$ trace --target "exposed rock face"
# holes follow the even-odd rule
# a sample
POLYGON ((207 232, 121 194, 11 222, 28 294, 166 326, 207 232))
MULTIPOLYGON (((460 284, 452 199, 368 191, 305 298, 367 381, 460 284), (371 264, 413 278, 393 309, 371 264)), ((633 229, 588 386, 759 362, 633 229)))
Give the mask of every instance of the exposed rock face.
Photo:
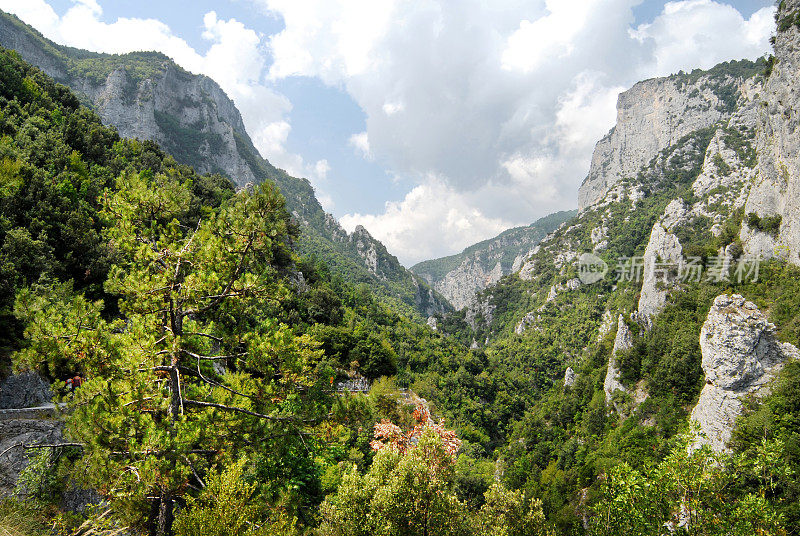
MULTIPOLYGON (((758 177, 750 192, 745 209, 745 214, 754 213, 761 217, 781 216, 780 228, 776 236, 743 226, 741 237, 747 253, 769 257, 776 256, 784 258, 795 264, 800 264, 800 135, 797 112, 800 107, 800 94, 797 90, 800 85, 800 30, 793 24, 789 24, 787 29, 777 32, 774 47, 775 63, 771 74, 766 82, 762 97, 761 120, 758 136, 758 177)), ((795 16, 800 8, 800 0, 787 0, 780 2, 777 20, 795 16)))
POLYGON ((563 283, 557 283, 551 286, 546 301, 549 302, 554 301, 559 294, 571 290, 576 290, 582 286, 582 282, 577 278, 573 278, 563 283))
MULTIPOLYGON (((745 205, 755 174, 755 153, 753 145, 757 123, 758 96, 763 87, 757 79, 748 79, 738 86, 739 95, 738 106, 724 127, 717 128, 704 151, 699 174, 692 184, 692 191, 696 199, 691 206, 682 199, 675 199, 668 204, 663 214, 653 227, 644 256, 643 283, 638 309, 641 318, 646 322, 663 308, 668 292, 678 284, 679 280, 697 280, 702 277, 716 277, 707 266, 704 274, 699 259, 687 258, 678 235, 681 231, 693 235, 719 236, 723 226, 734 212, 745 205)), ((698 147, 675 150, 675 153, 685 157, 697 153, 698 147)), ((724 257, 725 250, 718 253, 724 257)))
POLYGON ((598 329, 598 334, 597 341, 602 340, 606 335, 610 333, 614 326, 614 316, 612 312, 608 310, 606 310, 603 315, 602 319, 601 324, 598 329))
POLYGON ((572 387, 574 384, 576 379, 576 375, 572 368, 568 367, 565 372, 564 379, 564 387, 572 387))
POLYGON ((9 377, 0 384, 0 409, 19 408, 24 408, 40 406, 51 402, 52 396, 49 383, 43 379, 40 375, 34 372, 24 372, 24 373, 13 375, 9 377))
POLYGON ((41 443, 56 443, 61 441, 63 424, 59 419, 47 418, 47 412, 42 412, 45 419, 36 414, 26 415, 22 418, 12 410, 0 410, 0 464, 0 497, 7 497, 12 494, 20 473, 28 464, 28 455, 21 445, 41 443))
POLYGON ((487 271, 483 265, 476 259, 471 257, 465 259, 457 268, 447 273, 442 280, 436 281, 427 274, 422 274, 433 287, 445 296, 456 309, 460 309, 466 306, 477 292, 499 281, 501 277, 507 273, 503 269, 501 263, 497 262, 493 268, 487 271))
POLYGON ((623 178, 635 178, 639 171, 662 150, 693 131, 710 126, 726 117, 728 112, 706 76, 688 82, 679 75, 640 82, 627 91, 620 94, 617 105, 617 125, 596 145, 589 173, 579 190, 578 203, 580 212, 597 202, 623 178))
POLYGON ((532 325, 536 322, 539 317, 535 311, 533 311, 526 314, 522 319, 515 327, 515 332, 517 335, 521 335, 527 330, 528 326, 532 325))
POLYGON ((665 302, 669 288, 678 274, 671 269, 672 265, 682 268, 684 263, 682 246, 677 236, 670 232, 678 222, 684 221, 686 210, 684 202, 679 199, 671 202, 660 220, 654 226, 644 256, 642 277, 643 281, 641 294, 638 306, 638 312, 642 318, 648 318, 660 311, 665 302))
POLYGON ((604 382, 604 388, 606 404, 611 404, 614 392, 618 390, 625 392, 628 391, 620 381, 620 372, 615 359, 619 352, 629 350, 633 345, 633 335, 624 320, 624 316, 620 314, 618 318, 618 327, 612 353, 609 359, 606 376, 604 382))
POLYGON ((239 186, 271 180, 275 182, 287 201, 287 208, 300 225, 305 235, 296 244, 302 253, 319 255, 344 276, 370 281, 381 294, 400 299, 423 315, 442 313, 451 308, 446 300, 430 289, 425 281, 409 272, 391 255, 380 256, 385 247, 372 237, 350 237, 334 218, 323 210, 308 180, 293 177, 276 168, 259 154, 247 132, 240 113, 232 101, 212 78, 187 72, 161 53, 139 52, 122 55, 99 54, 62 47, 50 41, 15 17, 0 11, 0 45, 14 49, 27 61, 39 67, 58 82, 68 86, 99 114, 104 123, 116 127, 121 136, 156 141, 180 163, 191 165, 203 173, 220 172, 239 186), (352 246, 361 241, 361 250, 352 246))
POLYGON ((740 295, 721 295, 716 298, 700 333, 700 343, 702 354, 702 367, 706 376, 706 382, 697 404, 691 414, 691 419, 699 424, 703 437, 698 438, 696 445, 707 444, 717 451, 725 450, 737 417, 742 413, 742 397, 751 394, 760 394, 788 358, 798 358, 798 350, 790 344, 781 344, 775 337, 775 328, 752 302, 747 301, 740 295))
POLYGON ((432 330, 437 331, 438 329, 438 325, 436 317, 432 316, 429 316, 426 323, 432 330))
POLYGON ((494 318, 493 315, 496 306, 490 302, 489 296, 475 296, 472 301, 467 307, 465 313, 465 320, 473 330, 478 329, 479 322, 486 326, 491 326, 494 318))
POLYGON ((450 302, 458 311, 470 303, 476 293, 496 283, 504 276, 519 270, 542 238, 561 224, 575 215, 575 211, 556 213, 541 219, 529 226, 510 229, 493 238, 468 247, 460 254, 422 262, 411 268, 413 272, 421 276, 450 302))

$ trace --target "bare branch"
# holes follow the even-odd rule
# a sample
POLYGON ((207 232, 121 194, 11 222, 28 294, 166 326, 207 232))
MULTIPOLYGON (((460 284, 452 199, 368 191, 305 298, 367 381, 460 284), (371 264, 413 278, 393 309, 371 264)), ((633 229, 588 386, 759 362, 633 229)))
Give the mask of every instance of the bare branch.
POLYGON ((216 403, 204 402, 187 399, 183 401, 186 406, 205 407, 219 409, 226 411, 241 413, 268 420, 279 422, 288 422, 292 423, 301 422, 311 422, 288 417, 277 417, 255 412, 234 406, 228 406, 216 403))

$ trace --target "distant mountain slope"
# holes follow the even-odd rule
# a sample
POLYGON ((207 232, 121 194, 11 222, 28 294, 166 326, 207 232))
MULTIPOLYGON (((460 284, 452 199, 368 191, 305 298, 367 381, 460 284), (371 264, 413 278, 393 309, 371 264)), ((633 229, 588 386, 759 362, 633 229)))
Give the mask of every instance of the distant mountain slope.
POLYGON ((406 309, 425 316, 450 310, 450 305, 432 290, 424 280, 402 267, 397 259, 363 229, 350 236, 334 218, 323 210, 308 180, 290 176, 261 157, 246 131, 239 111, 217 83, 205 76, 189 73, 164 55, 156 52, 137 52, 121 55, 101 54, 59 45, 49 40, 14 16, 0 11, 0 46, 16 50, 26 61, 38 66, 57 81, 73 89, 86 105, 96 110, 106 124, 116 127, 122 137, 155 140, 181 163, 191 165, 202 173, 219 173, 230 178, 239 186, 270 180, 275 182, 287 200, 287 207, 304 231, 296 246, 304 254, 314 254, 347 280, 367 284, 379 294, 406 309))
POLYGON ((530 225, 507 230, 494 238, 483 241, 466 248, 462 253, 446 257, 421 262, 411 268, 414 273, 421 276, 440 293, 447 298, 457 310, 468 305, 477 292, 499 281, 501 277, 518 270, 537 244, 547 235, 563 223, 576 215, 578 211, 562 211, 547 216, 530 225))

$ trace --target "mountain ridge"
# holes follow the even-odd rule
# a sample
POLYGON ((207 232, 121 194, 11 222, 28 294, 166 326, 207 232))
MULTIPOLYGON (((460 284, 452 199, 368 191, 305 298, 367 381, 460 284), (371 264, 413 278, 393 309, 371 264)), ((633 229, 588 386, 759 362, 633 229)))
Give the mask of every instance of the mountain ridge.
POLYGON ((502 277, 518 270, 524 260, 541 240, 560 225, 576 215, 578 211, 561 211, 541 218, 529 225, 509 229, 492 238, 481 241, 466 248, 460 253, 440 258, 420 262, 410 268, 411 271, 421 276, 435 289, 447 298, 456 309, 461 309, 470 303, 477 292, 498 281, 502 277))
POLYGON ((134 52, 120 55, 96 53, 55 44, 13 15, 0 11, 0 45, 16 50, 21 56, 76 92, 83 103, 96 110, 105 123, 116 127, 122 137, 154 140, 181 163, 191 165, 202 173, 218 173, 226 176, 239 186, 269 180, 275 182, 287 201, 287 208, 304 231, 297 241, 297 247, 303 254, 321 257, 346 280, 371 285, 385 298, 412 314, 424 317, 449 310, 451 305, 423 280, 403 267, 394 255, 379 255, 380 266, 369 267, 355 243, 360 240, 366 250, 385 250, 384 246, 369 235, 354 239, 321 206, 309 181, 291 176, 262 157, 254 146, 235 104, 210 77, 190 73, 160 52, 134 52))

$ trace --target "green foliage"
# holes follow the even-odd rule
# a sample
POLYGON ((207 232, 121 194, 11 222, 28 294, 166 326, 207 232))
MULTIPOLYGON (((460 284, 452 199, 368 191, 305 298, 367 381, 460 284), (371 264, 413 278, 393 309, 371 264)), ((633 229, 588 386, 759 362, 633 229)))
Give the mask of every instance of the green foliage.
POLYGON ((58 460, 53 449, 45 448, 39 450, 29 458, 29 463, 19 475, 15 490, 16 495, 41 504, 49 504, 57 501, 63 489, 63 482, 57 471, 58 460))
POLYGON ((775 56, 773 54, 769 54, 767 58, 765 68, 763 74, 764 77, 767 78, 772 74, 776 60, 775 56))
POLYGON ((788 363, 776 382, 770 395, 760 404, 751 404, 739 422, 732 439, 733 449, 744 458, 756 461, 761 460, 753 469, 760 480, 766 483, 766 494, 785 519, 788 534, 797 534, 800 526, 800 486, 796 477, 800 472, 800 400, 800 362, 788 363))
POLYGON ((3 536, 48 536, 52 534, 46 518, 41 509, 36 506, 29 503, 20 502, 10 499, 4 499, 0 501, 0 533, 3 536))
POLYGON ((245 460, 242 459, 221 472, 211 473, 203 490, 197 498, 190 497, 176 519, 174 527, 176 536, 225 536, 288 535, 295 534, 294 522, 284 517, 277 520, 264 519, 263 506, 253 502, 257 486, 254 482, 249 482, 244 471, 245 460))
POLYGON ((771 235, 775 237, 778 235, 782 221, 782 215, 767 216, 761 217, 753 211, 747 214, 747 220, 748 227, 771 235))
MULTIPOLYGON (((745 457, 731 457, 713 453, 706 447, 699 449, 689 448, 691 436, 684 436, 681 441, 658 466, 637 470, 623 462, 611 469, 605 477, 590 533, 603 536, 622 535, 661 535, 668 524, 674 527, 677 534, 698 535, 785 535, 782 517, 764 497, 764 481, 757 493, 743 492, 733 484, 749 471, 752 464, 745 457)), ((767 476, 776 468, 763 466, 767 476)))
POLYGON ((429 427, 421 437, 417 446, 404 454, 387 447, 377 454, 369 471, 363 475, 352 469, 345 474, 337 493, 328 497, 321 506, 322 518, 320 534, 334 536, 381 535, 401 534, 410 536, 437 535, 549 535, 539 503, 526 501, 521 493, 507 490, 497 482, 486 491, 482 508, 472 511, 458 499, 453 489, 455 471, 452 457, 447 453, 441 438, 429 427))
POLYGON ((777 26, 778 32, 785 32, 793 27, 800 28, 800 10, 791 11, 787 13, 782 8, 776 13, 777 21, 777 26))
POLYGON ((730 167, 724 160, 721 154, 717 153, 713 158, 713 162, 719 173, 723 176, 729 175, 731 171, 730 167))

